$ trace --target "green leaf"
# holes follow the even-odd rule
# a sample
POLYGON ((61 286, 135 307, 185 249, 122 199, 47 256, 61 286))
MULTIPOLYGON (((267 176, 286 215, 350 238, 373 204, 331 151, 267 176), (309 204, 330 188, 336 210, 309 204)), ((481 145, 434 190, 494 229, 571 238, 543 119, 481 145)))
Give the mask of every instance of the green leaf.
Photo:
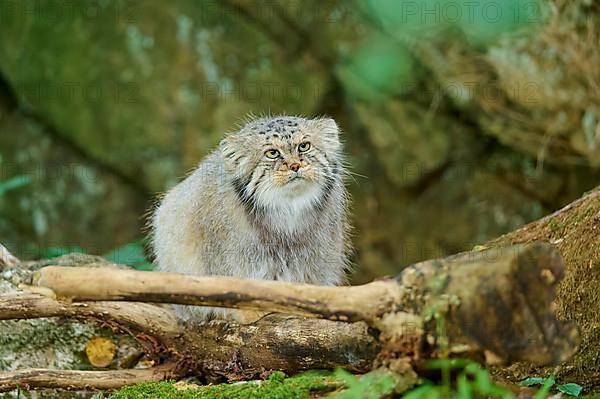
POLYGON ((438 387, 431 384, 427 384, 420 386, 411 390, 402 396, 403 399, 428 399, 435 398, 439 396, 438 391, 439 393, 438 387))
POLYGON ((543 384, 546 380, 546 378, 538 377, 529 377, 519 383, 521 385, 526 386, 539 385, 543 384))
POLYGON ((493 383, 490 378, 489 374, 486 369, 481 369, 476 371, 474 375, 477 388, 478 388, 479 392, 484 393, 488 393, 492 389, 493 383))
POLYGON ((571 396, 578 397, 582 390, 582 388, 579 384, 573 383, 565 383, 567 384, 562 384, 557 386, 558 390, 563 393, 571 396))
POLYGON ((472 388, 465 374, 461 373, 458 377, 457 382, 457 388, 458 398, 461 399, 472 399, 473 395, 472 388))
POLYGON ((348 93, 354 97, 365 100, 374 101, 385 99, 387 94, 406 94, 406 86, 414 81, 415 68, 416 62, 412 53, 401 42, 391 39, 387 36, 374 33, 355 49, 348 62, 339 65, 336 69, 337 76, 348 93))
POLYGON ((336 399, 378 399, 382 397, 386 397, 394 392, 395 383, 391 374, 378 371, 374 371, 358 377, 342 369, 337 369, 334 374, 335 379, 343 381, 347 389, 335 395, 336 399))
POLYGON ((542 386, 539 391, 538 391, 534 397, 534 399, 544 399, 547 397, 550 390, 553 385, 554 385, 555 381, 554 377, 551 377, 547 378, 542 386))

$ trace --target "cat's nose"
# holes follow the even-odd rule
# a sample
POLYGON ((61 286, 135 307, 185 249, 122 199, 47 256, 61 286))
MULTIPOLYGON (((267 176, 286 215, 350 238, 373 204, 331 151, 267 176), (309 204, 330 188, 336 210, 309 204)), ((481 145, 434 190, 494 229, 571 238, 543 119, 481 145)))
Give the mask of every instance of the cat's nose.
POLYGON ((298 163, 294 163, 289 166, 289 167, 292 171, 296 172, 300 169, 301 165, 298 163))

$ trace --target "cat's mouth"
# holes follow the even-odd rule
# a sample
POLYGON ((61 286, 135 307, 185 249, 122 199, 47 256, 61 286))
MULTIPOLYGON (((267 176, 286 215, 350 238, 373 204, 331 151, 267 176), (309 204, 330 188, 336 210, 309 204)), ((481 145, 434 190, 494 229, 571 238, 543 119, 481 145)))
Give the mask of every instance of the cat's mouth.
POLYGON ((299 171, 293 172, 291 171, 285 174, 282 183, 283 186, 300 186, 309 183, 314 183, 315 181, 314 177, 310 170, 304 170, 300 169, 299 171))
POLYGON ((303 173, 299 172, 294 172, 294 173, 290 175, 286 184, 297 184, 307 180, 306 176, 303 173))
POLYGON ((295 176, 293 177, 292 177, 287 181, 285 185, 289 187, 292 187, 297 186, 303 183, 305 180, 303 177, 299 176, 295 176))

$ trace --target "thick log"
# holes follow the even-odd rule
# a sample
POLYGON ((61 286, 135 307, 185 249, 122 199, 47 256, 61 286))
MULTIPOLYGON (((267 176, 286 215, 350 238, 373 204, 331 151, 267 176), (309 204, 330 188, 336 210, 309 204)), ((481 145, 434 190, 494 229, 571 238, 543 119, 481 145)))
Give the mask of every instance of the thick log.
POLYGON ((550 215, 526 225, 486 244, 490 247, 494 246, 524 244, 532 241, 541 240, 554 243, 566 265, 565 277, 559 284, 555 301, 557 318, 575 321, 581 330, 581 348, 573 357, 559 366, 542 368, 526 360, 509 368, 497 368, 496 373, 504 379, 517 383, 526 376, 538 375, 542 376, 555 375, 560 383, 577 383, 583 386, 586 393, 600 391, 600 364, 597 360, 600 356, 600 336, 598 328, 599 313, 600 269, 600 186, 576 200, 550 215))
POLYGON ((288 316, 270 315, 252 324, 247 325, 211 321, 207 324, 190 327, 193 332, 184 334, 177 346, 181 349, 186 368, 184 375, 201 375, 213 379, 232 381, 256 378, 271 370, 282 370, 289 374, 293 374, 303 370, 344 368, 350 371, 363 373, 370 370, 374 361, 381 349, 377 334, 364 323, 340 323, 327 320, 310 319, 288 316))
POLYGON ((426 261, 407 268, 397 279, 402 291, 400 308, 407 312, 431 315, 426 331, 435 331, 438 337, 439 323, 433 320, 445 314, 442 329, 446 339, 455 346, 476 344, 480 349, 488 351, 503 362, 512 362, 525 359, 536 364, 558 364, 569 358, 574 352, 579 342, 579 334, 574 323, 556 320, 554 302, 557 286, 564 276, 565 267, 558 252, 552 245, 541 243, 531 243, 463 253, 443 259, 426 261))

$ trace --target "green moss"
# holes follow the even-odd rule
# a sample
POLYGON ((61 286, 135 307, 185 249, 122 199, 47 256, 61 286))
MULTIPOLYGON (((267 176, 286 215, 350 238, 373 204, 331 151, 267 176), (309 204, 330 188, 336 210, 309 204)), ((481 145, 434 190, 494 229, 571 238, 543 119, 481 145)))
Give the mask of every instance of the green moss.
POLYGON ((551 219, 548 224, 548 226, 552 232, 556 232, 557 231, 562 227, 559 222, 555 219, 551 219))
POLYGON ((275 372, 266 381, 235 384, 223 384, 212 386, 200 387, 196 389, 177 390, 171 382, 159 382, 145 383, 131 387, 127 387, 113 394, 109 399, 144 399, 148 398, 181 399, 199 399, 226 398, 231 399, 240 398, 249 399, 256 398, 299 399, 310 398, 312 392, 325 392, 338 388, 341 384, 328 374, 320 372, 309 372, 288 378, 281 372, 275 372))

